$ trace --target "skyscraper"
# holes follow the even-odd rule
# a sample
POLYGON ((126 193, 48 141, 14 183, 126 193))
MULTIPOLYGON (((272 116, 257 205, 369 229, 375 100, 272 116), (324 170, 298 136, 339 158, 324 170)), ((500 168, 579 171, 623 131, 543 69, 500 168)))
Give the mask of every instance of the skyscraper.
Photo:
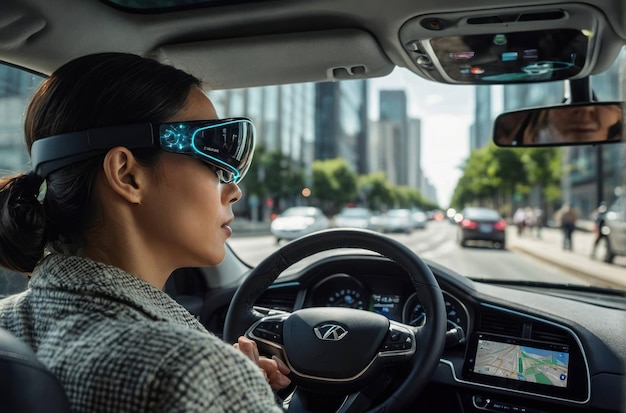
POLYGON ((363 80, 351 80, 347 81, 319 83, 315 85, 315 137, 314 144, 315 159, 321 160, 341 157, 347 161, 354 171, 360 174, 367 173, 367 143, 368 129, 367 82, 363 80))

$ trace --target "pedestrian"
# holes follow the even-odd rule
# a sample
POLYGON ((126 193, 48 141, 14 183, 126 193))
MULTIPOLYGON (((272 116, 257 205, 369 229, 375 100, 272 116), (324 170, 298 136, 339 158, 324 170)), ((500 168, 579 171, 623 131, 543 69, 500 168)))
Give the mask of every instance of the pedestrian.
POLYGON ((525 214, 524 225, 527 230, 528 234, 532 237, 535 228, 537 223, 537 218, 534 211, 532 207, 526 207, 525 210, 525 214))
POLYGON ((560 218, 562 231, 563 231, 563 249, 566 250, 572 251, 573 249, 572 235, 575 229, 576 222, 578 218, 576 213, 573 207, 568 204, 564 204, 561 210, 560 218))
POLYGON ((606 203, 603 202, 592 212, 591 217, 594 222, 594 230, 593 228, 594 236, 594 240, 591 253, 591 258, 595 258, 597 246, 604 235, 602 231, 604 226, 605 218, 607 207, 606 203))
POLYGON ((515 224, 517 228, 517 232, 518 236, 522 236, 524 231, 525 224, 526 218, 526 213, 524 208, 520 207, 518 207, 514 214, 513 218, 514 224, 515 224))

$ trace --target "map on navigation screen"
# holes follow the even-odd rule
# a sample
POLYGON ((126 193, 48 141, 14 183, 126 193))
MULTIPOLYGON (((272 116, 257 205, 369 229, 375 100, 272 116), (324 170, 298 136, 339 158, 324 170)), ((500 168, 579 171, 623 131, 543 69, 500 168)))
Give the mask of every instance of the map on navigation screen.
POLYGON ((479 339, 473 371, 477 373, 516 380, 562 387, 567 387, 569 354, 565 352, 543 349, 515 344, 479 339))

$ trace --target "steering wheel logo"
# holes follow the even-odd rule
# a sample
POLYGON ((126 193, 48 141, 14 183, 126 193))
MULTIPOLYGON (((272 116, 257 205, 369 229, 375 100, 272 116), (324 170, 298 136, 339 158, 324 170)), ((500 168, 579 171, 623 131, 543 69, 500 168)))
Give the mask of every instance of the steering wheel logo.
POLYGON ((317 338, 321 340, 332 341, 338 341, 345 337, 348 333, 348 330, 342 326, 334 324, 324 324, 313 328, 314 332, 317 338))

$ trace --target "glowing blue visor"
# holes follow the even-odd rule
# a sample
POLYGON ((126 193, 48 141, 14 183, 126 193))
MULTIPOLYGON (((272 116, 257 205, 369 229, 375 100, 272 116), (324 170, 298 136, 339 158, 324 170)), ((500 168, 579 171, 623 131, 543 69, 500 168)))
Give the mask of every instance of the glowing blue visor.
POLYGON ((172 153, 193 156, 215 167, 219 179, 221 183, 239 182, 248 170, 252 160, 255 142, 255 129, 253 124, 248 118, 231 118, 227 119, 161 123, 143 123, 92 129, 56 135, 40 139, 34 142, 31 149, 32 169, 40 176, 44 178, 51 172, 69 165, 97 156, 114 147, 121 146, 131 149, 158 148, 172 153))

